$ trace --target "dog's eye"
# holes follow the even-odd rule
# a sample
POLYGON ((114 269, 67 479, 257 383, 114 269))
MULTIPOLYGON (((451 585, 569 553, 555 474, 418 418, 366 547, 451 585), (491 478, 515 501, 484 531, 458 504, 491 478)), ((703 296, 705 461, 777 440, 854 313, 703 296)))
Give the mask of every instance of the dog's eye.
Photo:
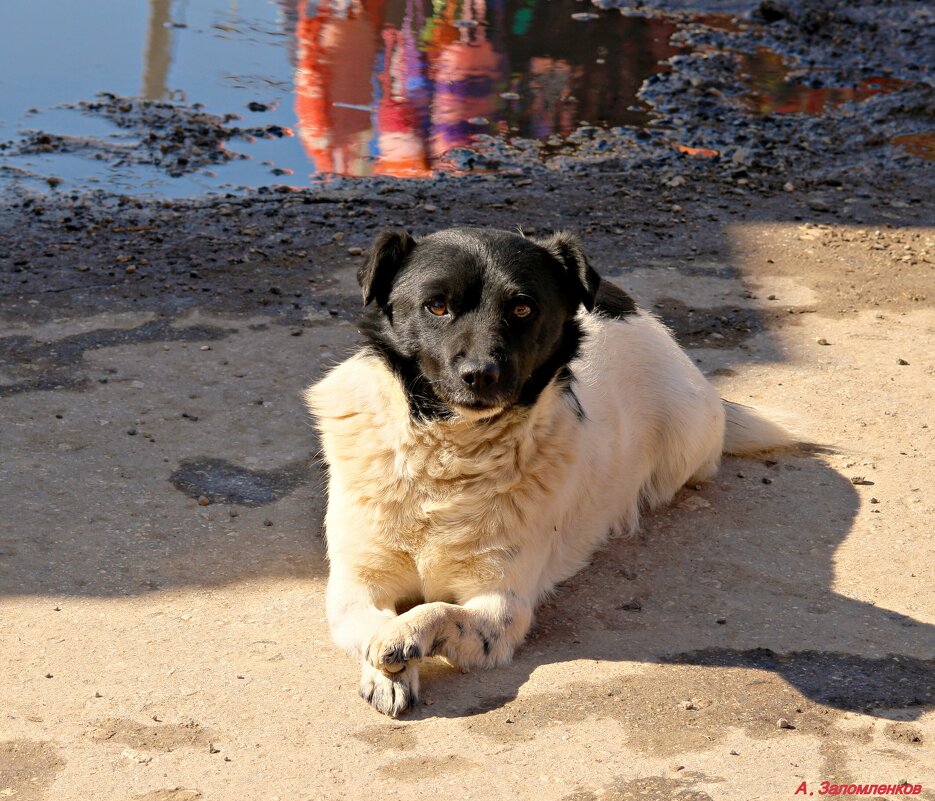
POLYGON ((436 316, 445 316, 448 312, 448 307, 445 301, 438 299, 427 302, 425 308, 432 314, 436 316))
POLYGON ((516 318, 522 319, 527 318, 533 313, 533 309, 530 303, 520 302, 514 305, 511 310, 511 315, 516 318))

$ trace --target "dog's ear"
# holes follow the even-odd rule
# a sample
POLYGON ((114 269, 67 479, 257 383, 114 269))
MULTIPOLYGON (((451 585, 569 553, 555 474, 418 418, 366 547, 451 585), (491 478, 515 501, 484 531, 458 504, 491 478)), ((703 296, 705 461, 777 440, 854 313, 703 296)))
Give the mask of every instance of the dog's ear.
POLYGON ((559 231, 545 239, 537 240, 538 244, 547 250, 563 265, 581 304, 589 311, 593 310, 596 295, 602 279, 587 261, 581 242, 577 235, 566 231, 559 231))
POLYGON ((407 231, 386 231, 378 236, 371 247, 368 260, 358 269, 357 278, 362 290, 362 295, 365 306, 374 300, 381 306, 386 305, 394 278, 415 245, 415 240, 407 231))

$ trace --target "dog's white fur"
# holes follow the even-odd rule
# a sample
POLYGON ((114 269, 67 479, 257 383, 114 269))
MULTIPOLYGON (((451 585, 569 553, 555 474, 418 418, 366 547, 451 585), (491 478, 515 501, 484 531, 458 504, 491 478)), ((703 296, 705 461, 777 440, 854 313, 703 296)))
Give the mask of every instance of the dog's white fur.
POLYGON ((685 483, 703 480, 715 473, 722 452, 748 452, 788 444, 789 435, 747 408, 725 404, 657 318, 643 311, 620 321, 581 311, 584 338, 580 355, 571 363, 576 400, 553 381, 533 406, 513 408, 485 421, 463 417, 429 423, 413 421, 401 383, 379 357, 364 351, 338 366, 305 394, 308 407, 316 417, 330 474, 329 503, 325 523, 331 569, 327 593, 328 617, 335 642, 362 661, 361 693, 380 711, 396 716, 418 695, 418 660, 438 654, 464 670, 507 663, 530 627, 536 603, 558 583, 580 570, 611 532, 633 532, 642 511, 668 502, 685 483))

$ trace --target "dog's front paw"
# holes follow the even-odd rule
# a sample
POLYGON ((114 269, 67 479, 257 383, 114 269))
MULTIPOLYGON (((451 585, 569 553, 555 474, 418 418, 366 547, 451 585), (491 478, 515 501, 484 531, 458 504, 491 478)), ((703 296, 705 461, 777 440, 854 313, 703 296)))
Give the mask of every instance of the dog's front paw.
POLYGON ((415 668, 419 660, 428 655, 426 647, 422 641, 422 632, 400 618, 393 618, 382 626, 368 647, 366 658, 371 665, 387 675, 394 675, 411 667, 415 668))
POLYGON ((374 707, 377 711, 392 717, 398 716, 417 703, 419 690, 418 669, 417 664, 405 665, 401 670, 389 675, 365 661, 362 665, 362 672, 359 692, 362 698, 374 707))

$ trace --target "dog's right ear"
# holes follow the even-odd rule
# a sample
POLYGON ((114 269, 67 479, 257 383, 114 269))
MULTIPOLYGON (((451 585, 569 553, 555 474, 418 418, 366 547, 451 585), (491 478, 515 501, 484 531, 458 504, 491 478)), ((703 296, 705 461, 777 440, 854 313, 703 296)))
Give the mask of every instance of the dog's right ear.
POLYGON ((375 300, 381 307, 387 303, 394 278, 406 259, 415 246, 415 240, 407 231, 387 231, 379 235, 372 245, 368 260, 358 269, 357 278, 362 290, 362 295, 365 306, 375 300))

